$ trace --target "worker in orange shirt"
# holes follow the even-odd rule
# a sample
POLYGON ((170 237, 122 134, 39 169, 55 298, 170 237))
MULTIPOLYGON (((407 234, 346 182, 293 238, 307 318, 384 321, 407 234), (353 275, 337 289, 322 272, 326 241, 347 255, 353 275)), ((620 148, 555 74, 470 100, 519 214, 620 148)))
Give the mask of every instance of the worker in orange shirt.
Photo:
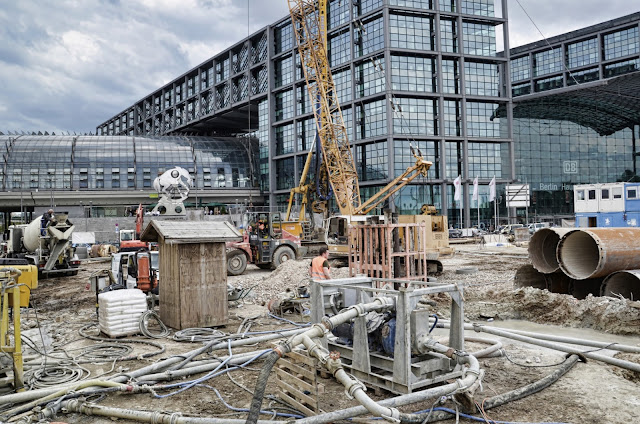
POLYGON ((313 280, 327 280, 331 279, 330 270, 330 266, 328 260, 328 251, 327 247, 321 247, 319 252, 319 256, 315 257, 312 261, 309 268, 309 274, 313 280))

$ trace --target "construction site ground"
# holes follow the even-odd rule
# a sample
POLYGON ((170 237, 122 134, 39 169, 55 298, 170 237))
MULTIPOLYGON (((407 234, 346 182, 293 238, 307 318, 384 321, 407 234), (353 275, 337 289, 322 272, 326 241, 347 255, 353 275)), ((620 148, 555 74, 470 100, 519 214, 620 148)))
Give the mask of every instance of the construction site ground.
MULTIPOLYGON (((513 278, 517 267, 528 263, 526 249, 513 247, 481 248, 475 245, 460 245, 454 257, 443 260, 444 270, 438 281, 458 284, 464 288, 465 312, 466 321, 496 326, 640 346, 640 302, 590 296, 584 300, 531 288, 513 290, 513 278), (472 274, 457 274, 456 269, 474 267, 479 270, 472 274)), ((527 398, 487 411, 488 418, 496 421, 538 423, 631 423, 640 420, 640 375, 595 361, 578 364, 555 384, 527 398)), ((49 346, 64 349, 72 357, 80 348, 98 343, 79 337, 79 329, 96 321, 95 294, 85 289, 90 274, 109 265, 104 262, 85 262, 78 276, 41 280, 32 297, 36 308, 23 312, 23 328, 34 343, 41 344, 40 328, 49 346)), ((234 381, 224 374, 200 385, 168 397, 156 398, 151 394, 112 394, 100 401, 100 405, 150 411, 179 412, 187 416, 245 418, 246 414, 231 411, 221 402, 211 388, 216 388, 227 403, 237 408, 248 408, 260 365, 259 361, 244 370, 231 373, 234 381)), ((250 265, 244 275, 228 278, 232 286, 254 287, 250 295, 241 303, 229 306, 229 324, 218 330, 234 334, 244 318, 257 317, 250 331, 260 331, 292 327, 286 323, 268 317, 264 303, 284 290, 308 283, 307 271, 309 259, 287 262, 275 271, 262 270, 250 265)), ((479 360, 485 372, 482 393, 476 393, 476 401, 523 386, 551 373, 565 358, 564 353, 509 340, 501 339, 507 356, 479 360)), ((136 369, 167 357, 196 349, 201 344, 176 342, 170 337, 152 340, 166 345, 166 352, 148 359, 85 365, 93 378, 136 369)), ((320 396, 321 410, 328 411, 354 406, 356 402, 345 397, 343 388, 330 378, 319 378, 325 390, 320 396)), ((74 423, 112 423, 113 419, 61 413, 55 421, 74 423)), ((449 314, 450 300, 446 294, 432 298, 437 303, 433 311, 445 319, 449 314)), ((401 408, 406 412, 428 409, 434 404, 430 401, 401 408)), ((234 349, 234 353, 270 347, 270 342, 263 345, 234 349)), ((333 277, 348 277, 348 268, 332 269, 333 277)), ((137 355, 154 350, 151 346, 133 345, 137 355)), ((377 400, 393 395, 389 393, 371 390, 370 395, 377 400)), ((617 356, 640 363, 640 354, 625 354, 617 356)), ((277 394, 273 375, 266 393, 277 394)), ((473 351, 485 346, 468 344, 467 351, 473 351)), ((226 352, 221 349, 210 354, 222 357, 226 352)), ((302 321, 308 317, 288 316, 291 320, 302 321)), ((444 330, 436 329, 436 337, 444 335, 444 330)), ((601 349, 600 353, 613 355, 612 351, 601 349)), ((264 407, 268 409, 270 401, 265 400, 264 407)), ((97 335, 95 327, 88 331, 97 335)), ((442 422, 453 423, 455 419, 442 422)))

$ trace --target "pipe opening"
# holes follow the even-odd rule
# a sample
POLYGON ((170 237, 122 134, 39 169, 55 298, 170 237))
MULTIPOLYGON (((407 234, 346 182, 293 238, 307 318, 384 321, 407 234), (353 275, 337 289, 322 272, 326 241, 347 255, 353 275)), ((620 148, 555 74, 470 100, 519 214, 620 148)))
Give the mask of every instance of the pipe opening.
POLYGON ((596 272, 600 263, 600 251, 597 243, 591 235, 582 231, 577 231, 569 234, 564 237, 559 244, 557 253, 559 265, 563 272, 575 279, 580 280, 586 279, 596 272))
POLYGON ((514 288, 518 288, 531 287, 541 289, 547 289, 547 281, 544 274, 541 273, 535 269, 530 265, 522 265, 516 272, 514 279, 514 288))
POLYGON ((596 279, 576 280, 571 280, 571 295, 576 298, 580 300, 586 299, 589 294, 596 297, 600 296, 601 286, 602 286, 603 278, 594 278, 596 279))
POLYGON ((640 298, 640 270, 634 270, 630 271, 622 271, 614 273, 607 277, 604 282, 602 288, 602 296, 617 297, 619 295, 631 300, 636 300, 640 298))
POLYGON ((560 235, 554 231, 549 229, 540 229, 533 234, 529 244, 529 256, 534 268, 543 273, 548 274, 558 271, 559 267, 556 255, 556 249, 560 240, 560 235))

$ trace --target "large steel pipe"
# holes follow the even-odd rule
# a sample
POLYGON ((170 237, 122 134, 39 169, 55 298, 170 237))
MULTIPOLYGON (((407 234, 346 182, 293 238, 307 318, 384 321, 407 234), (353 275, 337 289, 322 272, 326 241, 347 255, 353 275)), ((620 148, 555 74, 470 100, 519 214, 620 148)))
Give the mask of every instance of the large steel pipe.
POLYGON ((587 230, 583 229, 566 234, 561 240, 557 249, 557 258, 561 270, 573 279, 581 280, 606 276, 616 271, 632 269, 640 269, 640 228, 591 228, 587 230))
POLYGON ((554 273, 560 269, 558 264, 556 252, 558 244, 563 236, 570 232, 576 231, 576 228, 544 228, 539 230, 534 233, 529 242, 528 253, 532 264, 535 269, 543 273, 548 274, 554 273))
POLYGON ((589 294, 597 297, 600 296, 603 278, 593 278, 595 279, 578 280, 572 279, 571 281, 570 290, 569 294, 576 298, 581 300, 586 299, 589 294))
POLYGON ((571 294, 571 279, 561 272, 557 272, 550 274, 544 274, 530 265, 522 265, 516 272, 514 279, 514 288, 518 288, 531 287, 543 290, 544 289, 554 293, 565 294, 571 294))
POLYGON ((640 299, 640 269, 634 270, 626 270, 613 273, 606 278, 605 279, 602 285, 602 296, 614 296, 619 295, 625 298, 635 300, 640 299))
POLYGON ((531 287, 539 289, 547 289, 547 281, 544 274, 541 273, 535 269, 530 265, 523 265, 517 269, 514 279, 514 288, 518 288, 531 287))

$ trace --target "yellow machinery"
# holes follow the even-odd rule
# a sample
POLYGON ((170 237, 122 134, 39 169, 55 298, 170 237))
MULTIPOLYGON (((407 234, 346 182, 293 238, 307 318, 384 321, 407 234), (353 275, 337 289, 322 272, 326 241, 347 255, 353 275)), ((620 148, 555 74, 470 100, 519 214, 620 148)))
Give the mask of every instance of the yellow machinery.
POLYGON ((20 324, 20 307, 28 307, 31 289, 37 288, 38 282, 37 278, 38 274, 38 270, 36 266, 32 265, 16 265, 14 266, 0 268, 1 301, 0 324, 0 351, 11 354, 13 359, 14 387, 16 391, 24 391, 23 372, 23 365, 20 324), (9 309, 12 308, 13 322, 13 342, 12 344, 9 330, 9 309))
MULTIPOLYGON (((411 147, 411 152, 416 162, 402 174, 382 188, 364 203, 361 202, 357 173, 329 64, 326 47, 327 21, 327 0, 288 0, 290 14, 310 98, 317 105, 313 108, 317 129, 317 134, 322 152, 318 151, 316 155, 322 154, 327 178, 333 190, 336 202, 340 210, 340 215, 331 217, 324 224, 326 241, 332 254, 347 254, 349 250, 347 232, 351 222, 366 222, 371 218, 366 216, 395 193, 419 176, 425 177, 433 162, 424 159, 420 151, 411 147)), ((427 216, 435 239, 428 242, 428 249, 443 254, 450 251, 448 247, 448 230, 446 217, 438 217, 432 207, 425 205, 422 210, 422 215, 412 215, 407 218, 415 221, 417 216, 427 216)), ((301 208, 298 219, 303 222, 310 192, 315 185, 306 182, 313 152, 311 148, 301 176, 299 186, 291 190, 286 220, 290 220, 291 209, 295 194, 302 195, 301 208)), ((314 203, 314 212, 319 212, 316 207, 314 203)))

